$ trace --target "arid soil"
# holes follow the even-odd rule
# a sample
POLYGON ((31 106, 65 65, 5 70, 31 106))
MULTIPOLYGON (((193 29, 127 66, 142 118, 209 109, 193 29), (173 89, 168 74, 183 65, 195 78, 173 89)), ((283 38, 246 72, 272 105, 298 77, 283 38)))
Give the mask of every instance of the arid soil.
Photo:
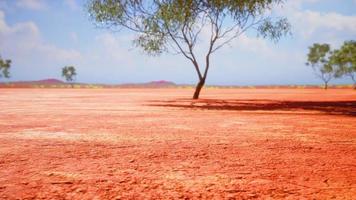
POLYGON ((320 89, 207 89, 202 91, 201 100, 195 101, 190 99, 193 89, 170 89, 0 89, 0 199, 287 199, 356 199, 356 92, 351 89, 332 89, 327 91, 320 89))

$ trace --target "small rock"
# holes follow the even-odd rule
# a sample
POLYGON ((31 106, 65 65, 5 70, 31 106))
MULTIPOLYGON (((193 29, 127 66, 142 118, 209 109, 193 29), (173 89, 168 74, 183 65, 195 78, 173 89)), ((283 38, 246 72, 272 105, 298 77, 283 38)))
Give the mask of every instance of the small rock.
POLYGON ((257 198, 259 196, 257 194, 251 193, 246 195, 250 198, 257 198))

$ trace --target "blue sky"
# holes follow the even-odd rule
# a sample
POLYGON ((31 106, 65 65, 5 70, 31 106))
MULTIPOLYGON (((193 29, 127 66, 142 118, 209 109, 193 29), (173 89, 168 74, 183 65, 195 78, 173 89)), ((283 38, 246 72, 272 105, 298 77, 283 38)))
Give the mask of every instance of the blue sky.
MULTIPOLYGON (((72 65, 76 66, 78 73, 77 81, 93 83, 121 83, 144 82, 156 80, 169 80, 178 83, 197 83, 197 76, 191 63, 180 55, 164 54, 158 57, 149 57, 140 50, 133 47, 131 40, 136 35, 127 31, 115 32, 97 28, 93 25, 84 9, 85 0, 0 0, 0 53, 3 58, 9 58, 13 60, 11 72, 11 81, 24 80, 35 80, 49 78, 60 78, 61 68, 66 65, 72 65)), ((292 35, 284 38, 276 44, 256 37, 254 33, 247 33, 213 55, 211 68, 207 80, 207 84, 232 85, 294 84, 321 84, 309 67, 305 65, 308 47, 316 42, 331 44, 333 48, 337 48, 346 40, 356 39, 356 0, 289 0, 282 8, 278 8, 274 11, 279 15, 287 17, 292 25, 292 35)), ((331 83, 352 83, 346 78, 339 80, 335 80, 331 83)))

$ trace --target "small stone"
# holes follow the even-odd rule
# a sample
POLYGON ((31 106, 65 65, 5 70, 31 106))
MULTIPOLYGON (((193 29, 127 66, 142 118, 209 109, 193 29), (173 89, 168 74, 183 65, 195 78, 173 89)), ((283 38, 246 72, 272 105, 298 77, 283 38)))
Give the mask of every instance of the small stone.
POLYGON ((251 198, 255 198, 259 196, 258 195, 253 193, 248 194, 246 195, 251 198))

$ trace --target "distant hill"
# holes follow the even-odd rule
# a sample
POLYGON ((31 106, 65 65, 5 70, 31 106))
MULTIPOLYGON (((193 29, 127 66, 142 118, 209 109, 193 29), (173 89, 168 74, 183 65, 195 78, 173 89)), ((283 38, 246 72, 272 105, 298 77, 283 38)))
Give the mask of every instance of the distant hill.
POLYGON ((42 79, 44 80, 31 81, 15 82, 12 83, 30 84, 61 84, 66 83, 62 81, 57 79, 42 79))
POLYGON ((47 79, 31 81, 17 81, 2 83, 0 83, 0 87, 5 88, 9 87, 14 88, 30 88, 38 86, 48 87, 54 85, 63 85, 66 83, 60 80, 56 79, 51 78, 53 79, 47 79))
POLYGON ((176 86, 176 84, 172 82, 163 80, 159 80, 161 81, 153 81, 145 83, 128 84, 118 85, 124 87, 130 86, 137 87, 155 87, 153 88, 158 87, 156 88, 165 87, 172 87, 176 86))
MULTIPOLYGON (((6 83, 9 84, 23 85, 30 84, 28 85, 37 84, 63 84, 64 82, 60 80, 56 79, 43 79, 43 80, 27 81, 17 81, 6 83)), ((2 84, 4 84, 3 82, 2 84)))
POLYGON ((64 82, 60 80, 56 79, 45 79, 43 80, 35 81, 35 83, 40 84, 63 84, 64 82))
POLYGON ((159 86, 173 86, 177 85, 173 82, 162 80, 158 81, 154 81, 147 83, 146 84, 146 85, 159 86))
MULTIPOLYGON (((60 88, 67 87, 71 86, 67 83, 63 81, 56 79, 51 78, 53 79, 47 79, 31 81, 16 81, 12 82, 0 83, 0 87, 3 88, 34 88, 32 87, 39 88, 37 87, 46 88, 60 88)), ((74 83, 75 86, 81 88, 98 88, 96 87, 105 88, 143 88, 147 87, 150 88, 160 88, 173 87, 178 86, 173 82, 172 82, 164 80, 160 80, 158 81, 153 81, 145 83, 136 83, 111 85, 103 84, 96 84, 78 83, 74 83)))
POLYGON ((162 80, 159 81, 153 81, 145 83, 138 83, 126 84, 116 85, 119 87, 123 87, 127 88, 134 87, 141 87, 158 88, 173 87, 178 86, 173 82, 162 80))

